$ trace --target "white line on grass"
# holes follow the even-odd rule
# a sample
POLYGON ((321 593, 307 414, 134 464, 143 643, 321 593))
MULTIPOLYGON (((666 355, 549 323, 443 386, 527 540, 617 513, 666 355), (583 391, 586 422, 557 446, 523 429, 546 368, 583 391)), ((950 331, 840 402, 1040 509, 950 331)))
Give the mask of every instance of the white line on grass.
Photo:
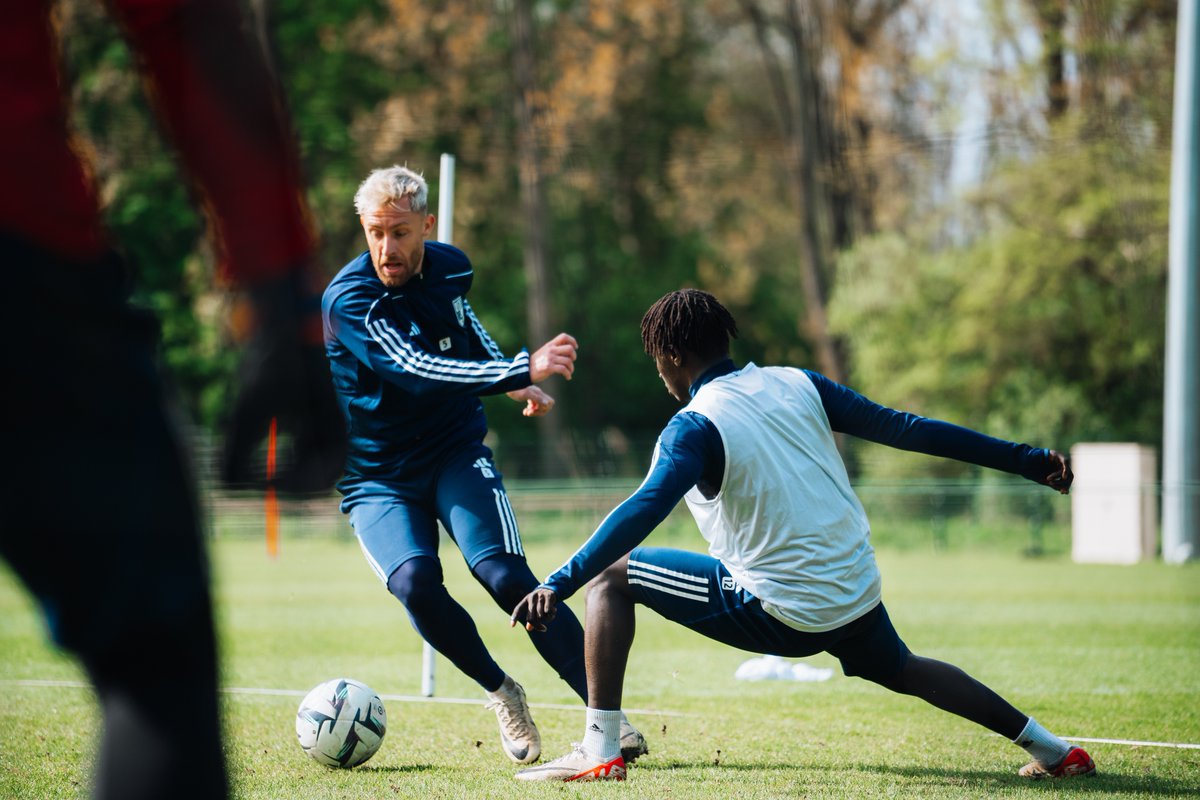
MULTIPOLYGON (((487 701, 482 699, 459 698, 380 694, 381 699, 391 701, 422 703, 485 705, 487 701)), ((232 694, 264 695, 305 696, 307 692, 300 690, 226 687, 220 691, 232 694)), ((574 711, 583 709, 579 704, 560 704, 531 702, 527 704, 532 708, 552 709, 574 711)), ((622 709, 628 713, 649 714, 676 717, 692 716, 683 712, 645 709, 622 709)))
POLYGON ((1173 743, 1146 741, 1115 739, 1072 737, 1062 737, 1068 740, 1075 742, 1098 743, 1131 746, 1145 746, 1162 747, 1186 749, 1200 749, 1200 744, 1192 743, 1173 743))
MULTIPOLYGON (((1079 737, 1062 737, 1074 742, 1096 743, 1129 746, 1159 747, 1183 749, 1200 749, 1200 743, 1178 743, 1135 740, 1079 737)), ((385 700, 403 702, 483 705, 487 701, 480 699, 414 696, 385 694, 379 696, 385 700)), ((308 692, 302 690, 260 688, 228 687, 220 691, 231 694, 304 697, 308 692)), ((0 680, 0 685, 8 685, 36 687, 91 688, 90 684, 77 681, 45 680, 0 680)), ((654 709, 632 709, 623 709, 630 713, 677 717, 693 716, 687 713, 654 709)), ((574 711, 579 710, 579 705, 543 703, 529 703, 530 707, 574 711)))
MULTIPOLYGON (((1064 736, 1063 739, 1072 742, 1098 743, 1138 747, 1142 746, 1187 749, 1200 749, 1200 743, 1180 743, 1118 739, 1100 738, 1093 738, 1070 736, 1064 736)), ((1006 738, 998 734, 992 733, 988 735, 998 738, 1006 738)))
MULTIPOLYGON (((488 701, 482 699, 458 698, 381 694, 381 699, 389 701, 423 703, 483 705, 488 701)), ((308 691, 284 689, 232 687, 227 687, 219 690, 228 694, 305 697, 308 691)), ((0 680, 0 684, 35 687, 91 688, 90 684, 78 681, 44 680, 0 680)), ((652 709, 642 709, 630 708, 624 709, 627 713, 646 714, 673 717, 685 717, 693 715, 681 712, 652 709)), ((575 704, 531 703, 529 707, 572 711, 583 710, 581 705, 575 704)))

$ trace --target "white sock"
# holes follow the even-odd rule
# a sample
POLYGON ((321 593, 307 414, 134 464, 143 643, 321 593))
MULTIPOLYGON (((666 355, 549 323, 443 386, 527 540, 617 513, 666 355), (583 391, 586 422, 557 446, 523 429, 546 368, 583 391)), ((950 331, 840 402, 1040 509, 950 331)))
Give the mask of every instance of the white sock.
POLYGON ((1024 729, 1013 742, 1028 752, 1035 760, 1044 766, 1053 768, 1063 761, 1071 747, 1069 743, 1051 733, 1030 717, 1024 729))
POLYGON ((620 755, 620 726, 622 715, 620 710, 597 710, 589 707, 586 711, 586 724, 582 747, 587 754, 602 761, 608 761, 620 755))

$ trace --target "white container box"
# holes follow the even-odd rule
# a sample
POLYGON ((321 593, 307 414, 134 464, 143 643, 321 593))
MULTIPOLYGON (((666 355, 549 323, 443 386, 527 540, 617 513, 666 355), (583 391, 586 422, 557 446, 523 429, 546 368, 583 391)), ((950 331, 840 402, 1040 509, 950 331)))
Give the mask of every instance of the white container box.
POLYGON ((1083 443, 1071 448, 1071 463, 1075 478, 1072 490, 1072 559, 1080 563, 1130 564, 1157 557, 1158 496, 1156 480, 1156 452, 1154 448, 1132 443, 1083 443))

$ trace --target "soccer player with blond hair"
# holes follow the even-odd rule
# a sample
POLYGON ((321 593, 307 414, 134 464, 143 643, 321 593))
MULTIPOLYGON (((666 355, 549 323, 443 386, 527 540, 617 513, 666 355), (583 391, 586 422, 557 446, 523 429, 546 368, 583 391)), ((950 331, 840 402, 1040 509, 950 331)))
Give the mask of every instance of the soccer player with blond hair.
MULTIPOLYGON (((513 510, 491 451, 483 442, 488 427, 480 397, 503 393, 523 404, 525 416, 540 416, 552 410, 555 400, 536 385, 553 375, 572 377, 576 355, 576 339, 562 332, 533 352, 506 357, 481 324, 467 298, 475 277, 467 254, 448 244, 426 240, 436 220, 428 211, 427 183, 407 166, 374 170, 362 183, 354 199, 368 249, 346 265, 325 290, 323 303, 327 348, 335 385, 350 431, 346 475, 337 486, 344 496, 342 503, 369 563, 385 587, 404 605, 413 626, 430 645, 481 686, 498 718, 503 751, 516 763, 532 763, 540 756, 540 738, 522 687, 493 660, 467 611, 447 592, 438 555, 439 522, 446 528, 476 579, 506 612, 538 584, 527 563, 513 510)), ((532 640, 542 657, 580 697, 586 699, 582 629, 569 611, 532 640)), ((646 753, 645 739, 625 720, 621 733, 627 758, 646 753)))

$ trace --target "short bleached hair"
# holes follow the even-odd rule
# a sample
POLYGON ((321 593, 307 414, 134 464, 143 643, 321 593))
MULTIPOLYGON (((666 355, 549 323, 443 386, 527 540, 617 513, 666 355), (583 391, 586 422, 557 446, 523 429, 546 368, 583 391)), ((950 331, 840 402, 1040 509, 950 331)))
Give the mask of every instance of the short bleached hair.
POLYGON ((363 216, 391 206, 398 206, 404 198, 409 198, 409 211, 423 214, 428 212, 428 186, 422 175, 406 167, 397 165, 392 167, 373 170, 360 185, 354 197, 354 205, 359 216, 363 216))

